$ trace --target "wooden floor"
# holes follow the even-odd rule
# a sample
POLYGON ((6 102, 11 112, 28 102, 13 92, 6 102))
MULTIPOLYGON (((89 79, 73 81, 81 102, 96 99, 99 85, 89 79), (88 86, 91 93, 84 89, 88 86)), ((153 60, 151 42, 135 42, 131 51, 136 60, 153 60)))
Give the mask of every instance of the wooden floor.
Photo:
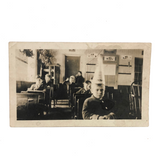
POLYGON ((70 108, 69 105, 69 100, 67 99, 62 100, 64 99, 60 100, 57 100, 55 107, 54 105, 51 105, 51 108, 70 108))

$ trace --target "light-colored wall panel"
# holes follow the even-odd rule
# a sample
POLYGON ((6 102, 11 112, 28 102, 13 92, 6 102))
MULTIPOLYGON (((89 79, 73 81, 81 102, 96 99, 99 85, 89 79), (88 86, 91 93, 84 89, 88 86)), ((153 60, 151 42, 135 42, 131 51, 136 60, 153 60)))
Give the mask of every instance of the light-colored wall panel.
POLYGON ((102 65, 104 66, 104 74, 107 75, 116 75, 116 64, 106 64, 102 65))
POLYGON ((119 74, 118 77, 118 85, 131 85, 131 84, 134 80, 132 75, 124 75, 126 74, 122 75, 124 74, 119 74))
POLYGON ((35 82, 36 81, 37 71, 37 50, 34 49, 33 51, 34 57, 30 58, 32 57, 28 57, 28 75, 27 73, 28 77, 27 75, 27 81, 30 82, 35 82))
POLYGON ((132 67, 127 67, 119 66, 119 73, 132 73, 132 67))
POLYGON ((23 62, 18 59, 16 59, 16 80, 19 81, 26 81, 27 80, 27 76, 28 70, 27 71, 28 67, 28 64, 23 62))
POLYGON ((135 64, 134 66, 135 61, 135 57, 143 58, 142 51, 142 50, 131 49, 129 50, 117 50, 117 55, 119 55, 119 65, 126 65, 128 66, 129 63, 130 67, 125 67, 121 66, 118 67, 118 73, 131 73, 131 75, 122 74, 118 74, 118 85, 131 85, 131 84, 134 80, 134 70, 135 64), (130 59, 122 59, 123 54, 124 55, 129 55, 133 57, 130 59))

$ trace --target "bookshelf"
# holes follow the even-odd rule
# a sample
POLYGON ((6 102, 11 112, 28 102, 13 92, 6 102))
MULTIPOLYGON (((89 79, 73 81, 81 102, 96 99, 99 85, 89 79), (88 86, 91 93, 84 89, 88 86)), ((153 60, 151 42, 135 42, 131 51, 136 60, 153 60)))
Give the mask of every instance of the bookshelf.
POLYGON ((53 84, 58 84, 60 79, 60 66, 58 65, 49 65, 51 66, 47 66, 43 69, 44 75, 45 76, 47 74, 51 75, 51 78, 53 82, 53 84))

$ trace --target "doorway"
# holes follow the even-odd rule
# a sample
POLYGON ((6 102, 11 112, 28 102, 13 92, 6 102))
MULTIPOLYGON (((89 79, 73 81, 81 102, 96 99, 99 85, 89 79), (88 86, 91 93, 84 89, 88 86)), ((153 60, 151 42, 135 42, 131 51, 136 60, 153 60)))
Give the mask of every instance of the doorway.
POLYGON ((65 79, 71 77, 69 76, 74 75, 75 76, 78 72, 80 68, 80 57, 74 56, 65 56, 65 79))

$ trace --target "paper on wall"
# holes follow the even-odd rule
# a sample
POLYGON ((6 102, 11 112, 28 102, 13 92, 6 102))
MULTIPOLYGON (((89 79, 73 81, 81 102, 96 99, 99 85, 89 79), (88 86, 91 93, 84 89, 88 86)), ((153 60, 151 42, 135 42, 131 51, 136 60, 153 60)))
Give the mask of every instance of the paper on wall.
POLYGON ((104 75, 115 75, 116 73, 116 65, 114 64, 105 64, 104 67, 104 75))

